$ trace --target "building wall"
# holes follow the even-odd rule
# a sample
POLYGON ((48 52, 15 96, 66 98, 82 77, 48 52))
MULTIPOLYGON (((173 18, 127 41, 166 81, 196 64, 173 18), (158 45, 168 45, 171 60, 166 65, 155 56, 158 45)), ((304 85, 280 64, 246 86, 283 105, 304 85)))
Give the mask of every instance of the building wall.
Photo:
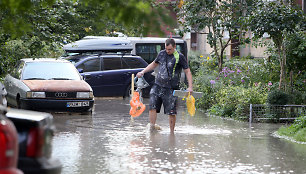
MULTIPOLYGON (((197 46, 193 47, 192 48, 191 37, 191 33, 187 33, 183 38, 185 40, 186 40, 188 46, 188 50, 191 50, 198 51, 202 54, 206 56, 211 54, 213 51, 213 50, 207 42, 207 34, 203 34, 204 32, 202 33, 196 33, 196 37, 197 42, 192 44, 197 46)), ((260 58, 267 57, 267 55, 265 53, 266 47, 255 47, 253 44, 253 42, 249 43, 251 44, 241 45, 240 46, 240 51, 239 49, 240 55, 240 57, 252 56, 256 58, 260 58)), ((231 48, 232 47, 228 46, 225 51, 225 53, 224 53, 227 58, 231 58, 231 48)), ((266 39, 269 41, 269 39, 267 38, 263 38, 266 39)))

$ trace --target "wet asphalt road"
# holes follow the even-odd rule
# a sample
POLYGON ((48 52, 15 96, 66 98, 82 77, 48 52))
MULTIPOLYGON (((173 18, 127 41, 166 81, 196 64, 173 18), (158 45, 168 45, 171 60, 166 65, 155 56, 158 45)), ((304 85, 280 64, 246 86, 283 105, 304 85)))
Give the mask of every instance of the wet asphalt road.
MULTIPOLYGON (((162 130, 152 133, 147 129, 148 117, 148 110, 132 121, 129 115, 129 99, 115 98, 96 98, 93 115, 85 115, 61 113, 53 114, 55 125, 57 129, 53 141, 53 156, 59 159, 63 165, 63 174, 70 174, 127 173, 133 174, 144 173, 264 173, 306 173, 306 144, 298 144, 273 136, 274 131, 281 125, 275 124, 252 124, 251 126, 247 123, 208 116, 204 113, 199 111, 192 117, 186 114, 186 108, 182 100, 179 105, 175 135, 169 133, 168 117, 162 114, 158 115, 157 124, 161 126, 162 130)), ((149 104, 146 98, 143 103, 149 104)))

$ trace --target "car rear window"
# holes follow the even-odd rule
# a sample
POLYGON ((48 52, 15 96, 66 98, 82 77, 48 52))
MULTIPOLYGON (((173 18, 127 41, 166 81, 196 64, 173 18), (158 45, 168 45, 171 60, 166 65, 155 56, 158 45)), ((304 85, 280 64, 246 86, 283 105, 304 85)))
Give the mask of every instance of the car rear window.
POLYGON ((128 65, 131 69, 140 68, 145 68, 147 66, 145 62, 138 58, 128 57, 123 59, 128 65))
POLYGON ((57 79, 68 80, 81 80, 80 76, 75 67, 72 63, 68 62, 51 62, 47 61, 49 62, 30 62, 26 63, 24 69, 23 68, 22 79, 24 80, 29 79, 36 80, 34 79, 41 80, 57 79))
POLYGON ((122 69, 122 66, 121 59, 117 57, 118 58, 113 57, 115 58, 103 58, 103 69, 106 70, 111 70, 122 69))

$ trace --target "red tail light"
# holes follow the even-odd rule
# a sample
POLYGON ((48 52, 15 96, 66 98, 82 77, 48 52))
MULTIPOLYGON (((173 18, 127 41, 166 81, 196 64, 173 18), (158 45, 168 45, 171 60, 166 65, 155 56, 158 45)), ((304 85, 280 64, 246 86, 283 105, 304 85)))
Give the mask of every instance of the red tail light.
POLYGON ((10 120, 4 119, 5 120, 0 119, 0 168, 12 168, 17 166, 18 149, 17 138, 18 140, 16 128, 10 120))
POLYGON ((31 128, 29 131, 27 143, 27 147, 26 156, 31 157, 41 157, 43 154, 44 138, 43 134, 43 130, 42 130, 38 128, 31 128))

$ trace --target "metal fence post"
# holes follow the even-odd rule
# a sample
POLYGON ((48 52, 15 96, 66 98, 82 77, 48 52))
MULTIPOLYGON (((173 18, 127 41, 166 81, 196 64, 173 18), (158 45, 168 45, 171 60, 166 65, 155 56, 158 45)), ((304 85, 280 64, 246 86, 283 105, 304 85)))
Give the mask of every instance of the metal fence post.
POLYGON ((250 112, 249 119, 249 123, 252 123, 252 104, 250 104, 250 112))

